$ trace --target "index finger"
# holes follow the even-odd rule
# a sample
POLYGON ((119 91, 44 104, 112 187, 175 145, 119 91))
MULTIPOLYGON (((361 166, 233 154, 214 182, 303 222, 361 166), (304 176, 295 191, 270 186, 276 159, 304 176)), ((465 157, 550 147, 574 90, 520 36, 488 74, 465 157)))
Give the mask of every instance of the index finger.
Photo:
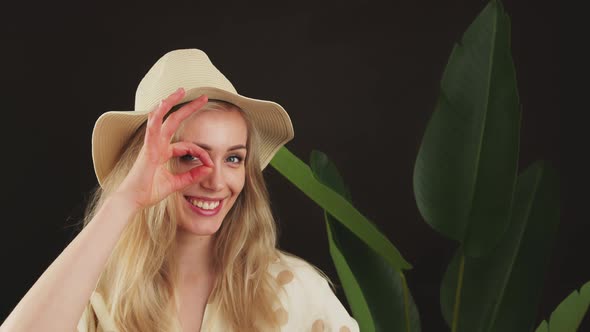
POLYGON ((169 111, 172 106, 182 99, 185 93, 184 88, 178 88, 175 92, 171 94, 166 98, 160 101, 156 108, 148 114, 146 139, 149 135, 151 140, 152 136, 157 136, 161 133, 162 124, 165 114, 169 111))
POLYGON ((169 95, 164 99, 162 99, 153 112, 155 118, 159 120, 159 122, 163 122, 164 117, 171 108, 179 101, 183 98, 185 94, 185 90, 181 87, 174 92, 169 95))
POLYGON ((164 122, 162 129, 162 134, 166 141, 171 141, 170 140, 179 126, 181 122, 185 119, 191 114, 202 107, 207 103, 208 99, 207 95, 201 95, 201 96, 193 100, 179 109, 179 110, 169 115, 167 119, 164 122))

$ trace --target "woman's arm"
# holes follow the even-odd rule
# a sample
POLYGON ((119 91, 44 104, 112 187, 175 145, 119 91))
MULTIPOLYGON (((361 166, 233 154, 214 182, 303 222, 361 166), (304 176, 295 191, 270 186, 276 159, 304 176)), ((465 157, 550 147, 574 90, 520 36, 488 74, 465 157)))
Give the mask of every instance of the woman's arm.
POLYGON ((207 96, 202 96, 192 101, 173 113, 164 121, 165 114, 184 97, 184 90, 180 89, 161 102, 157 108, 148 114, 147 126, 143 145, 131 169, 115 193, 110 196, 88 224, 52 263, 20 301, 0 327, 0 332, 49 331, 74 331, 96 285, 108 259, 112 252, 126 225, 139 210, 157 203, 173 192, 180 190, 209 172, 214 165, 207 152, 193 143, 187 142, 170 143, 172 136, 182 121, 207 102, 207 96), (170 158, 183 156, 187 154, 198 157, 204 164, 183 173, 173 174, 167 169, 166 165, 170 158))
POLYGON ((74 331, 109 257, 126 225, 137 210, 136 204, 122 195, 109 197, 88 225, 82 230, 45 271, 21 300, 4 322, 0 328, 1 332, 40 331, 74 331))

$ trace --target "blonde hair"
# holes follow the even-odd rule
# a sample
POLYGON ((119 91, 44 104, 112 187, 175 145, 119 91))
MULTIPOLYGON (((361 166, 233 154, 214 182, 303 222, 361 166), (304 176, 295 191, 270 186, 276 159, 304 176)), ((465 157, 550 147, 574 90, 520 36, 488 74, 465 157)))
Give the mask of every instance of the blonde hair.
MULTIPOLYGON (((268 193, 258 159, 257 143, 260 138, 246 113, 233 104, 219 101, 210 101, 202 110, 239 111, 245 119, 248 130, 245 181, 243 189, 215 235, 214 259, 217 278, 210 297, 217 301, 219 312, 232 330, 241 331, 278 330, 279 322, 273 310, 273 303, 280 301, 278 295, 281 288, 268 272, 268 266, 279 258, 279 253, 288 254, 276 248, 277 230, 269 203, 268 193)), ((134 217, 125 228, 98 282, 96 291, 102 294, 112 317, 120 331, 182 331, 178 318, 176 286, 177 274, 174 254, 176 229, 175 202, 180 202, 175 192, 159 203, 143 210, 134 217)), ((145 123, 137 131, 128 143, 117 164, 105 180, 102 188, 97 187, 85 213, 84 226, 88 224, 108 195, 113 192, 129 172, 142 146, 145 130, 145 123)), ((317 267, 321 276, 326 277, 317 267)))

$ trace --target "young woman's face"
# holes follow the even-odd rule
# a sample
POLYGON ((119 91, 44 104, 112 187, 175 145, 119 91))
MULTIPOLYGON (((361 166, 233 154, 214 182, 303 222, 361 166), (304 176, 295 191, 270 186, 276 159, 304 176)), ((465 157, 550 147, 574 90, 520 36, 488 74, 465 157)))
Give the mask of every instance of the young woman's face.
MULTIPOLYGON (((193 115, 184 121, 184 127, 179 136, 179 140, 195 143, 208 152, 215 166, 210 173, 196 182, 182 190, 182 199, 178 223, 180 231, 185 231, 195 235, 212 235, 217 231, 242 190, 245 182, 245 165, 247 134, 247 128, 245 120, 238 111, 203 110, 193 115)), ((183 172, 202 164, 198 159, 190 156, 180 157, 177 172, 183 172)))

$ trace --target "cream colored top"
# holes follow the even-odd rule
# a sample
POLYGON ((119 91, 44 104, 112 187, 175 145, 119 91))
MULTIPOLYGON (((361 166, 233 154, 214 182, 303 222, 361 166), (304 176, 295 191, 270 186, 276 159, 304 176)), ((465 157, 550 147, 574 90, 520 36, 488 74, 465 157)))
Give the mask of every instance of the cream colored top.
MULTIPOLYGON (((270 266, 269 272, 284 288, 285 292, 280 292, 279 296, 281 303, 275 305, 275 312, 282 322, 281 332, 302 331, 313 331, 356 332, 360 330, 355 319, 351 317, 345 308, 333 292, 326 280, 319 275, 309 264, 299 259, 281 254, 281 258, 270 266)), ((91 304, 98 321, 96 327, 87 328, 88 323, 87 318, 93 315, 89 312, 85 312, 78 324, 78 332, 118 332, 113 320, 109 314, 104 301, 100 293, 94 292, 90 299, 91 304)), ((201 331, 206 332, 228 332, 224 321, 215 313, 215 301, 206 305, 201 331)))

